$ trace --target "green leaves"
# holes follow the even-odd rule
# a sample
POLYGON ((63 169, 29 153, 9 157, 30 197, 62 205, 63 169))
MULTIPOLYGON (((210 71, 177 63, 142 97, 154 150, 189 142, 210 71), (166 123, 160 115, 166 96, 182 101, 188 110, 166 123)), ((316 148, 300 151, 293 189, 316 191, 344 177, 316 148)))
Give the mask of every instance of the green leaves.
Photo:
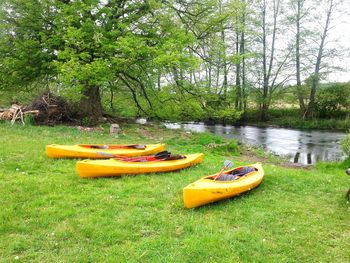
POLYGON ((49 25, 51 18, 51 14, 46 12, 47 8, 46 1, 34 1, 18 0, 16 1, 4 1, 1 6, 0 23, 1 24, 0 31, 1 38, 0 41, 0 59, 1 71, 0 69, 1 80, 0 87, 4 89, 17 88, 24 87, 35 81, 39 81, 56 71, 50 63, 55 56, 51 47, 51 43, 52 29, 49 25))

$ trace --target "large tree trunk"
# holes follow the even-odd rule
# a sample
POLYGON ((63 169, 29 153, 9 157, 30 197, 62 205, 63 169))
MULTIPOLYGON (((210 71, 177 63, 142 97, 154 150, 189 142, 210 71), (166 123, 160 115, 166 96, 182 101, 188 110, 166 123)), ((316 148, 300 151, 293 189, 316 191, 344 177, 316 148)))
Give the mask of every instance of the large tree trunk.
POLYGON ((260 120, 265 122, 268 118, 268 110, 270 105, 270 101, 274 84, 270 84, 270 80, 275 57, 275 47, 277 28, 277 19, 279 11, 280 0, 273 0, 273 24, 271 44, 271 48, 268 60, 267 49, 268 42, 267 39, 267 34, 266 9, 266 0, 264 0, 262 9, 263 15, 262 27, 263 33, 262 39, 263 49, 263 90, 262 105, 260 115, 260 120))
POLYGON ((262 104, 260 115, 260 120, 263 121, 267 121, 268 119, 268 113, 269 105, 267 101, 268 100, 264 100, 262 104))
POLYGON ((301 81, 301 77, 300 58, 300 30, 301 10, 301 0, 298 0, 297 5, 297 9, 296 28, 297 29, 296 36, 296 70, 297 90, 297 95, 299 103, 300 110, 303 114, 305 111, 305 105, 303 96, 302 92, 301 81))
POLYGON ((86 118, 88 120, 89 124, 93 124, 93 125, 97 124, 101 117, 102 117, 103 111, 102 105, 101 103, 100 88, 96 86, 90 86, 86 88, 85 88, 83 92, 83 98, 80 100, 79 105, 79 114, 82 118, 86 118))
MULTIPOLYGON (((244 8, 244 11, 242 15, 242 23, 244 27, 244 28, 241 33, 240 46, 240 54, 243 55, 242 62, 242 94, 241 94, 243 101, 242 105, 243 109, 243 119, 245 119, 245 117, 247 109, 247 90, 246 84, 245 57, 244 58, 245 50, 245 39, 246 15, 246 11, 244 8)), ((242 3, 245 4, 245 0, 242 0, 242 3)))
POLYGON ((310 98, 307 109, 306 110, 304 114, 304 117, 308 119, 310 119, 314 117, 315 106, 316 94, 317 89, 319 85, 319 78, 318 74, 314 76, 313 75, 312 79, 310 97, 308 98, 310 98))
MULTIPOLYGON (((228 71, 226 57, 226 47, 225 45, 223 52, 222 57, 223 55, 223 69, 224 77, 222 86, 223 88, 224 96, 225 100, 227 96, 228 80, 228 71)), ((221 37, 222 41, 224 44, 224 46, 226 41, 225 32, 223 28, 221 32, 221 37)))
MULTIPOLYGON (((262 23, 263 35, 263 40, 262 38, 263 44, 263 85, 262 102, 262 106, 260 112, 260 120, 262 121, 266 121, 267 119, 267 115, 268 107, 267 100, 269 84, 269 76, 267 68, 267 49, 266 28, 266 3, 264 0, 263 11, 263 19, 262 23)), ((272 59, 272 54, 271 57, 272 59)))
MULTIPOLYGON (((237 63, 236 64, 236 90, 235 107, 236 109, 241 110, 242 108, 242 96, 241 83, 240 78, 241 62, 237 63)), ((240 54, 240 44, 239 33, 237 29, 236 36, 236 54, 240 54)))

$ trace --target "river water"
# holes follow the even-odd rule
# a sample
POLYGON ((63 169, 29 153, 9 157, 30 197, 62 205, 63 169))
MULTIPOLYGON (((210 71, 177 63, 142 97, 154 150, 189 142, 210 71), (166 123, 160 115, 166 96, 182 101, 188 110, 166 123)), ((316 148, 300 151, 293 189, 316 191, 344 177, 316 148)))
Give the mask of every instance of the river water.
POLYGON ((335 132, 320 130, 316 130, 308 131, 292 129, 267 127, 268 128, 262 128, 251 126, 211 125, 207 125, 203 123, 164 123, 165 127, 172 129, 183 129, 196 132, 210 132, 224 137, 237 139, 243 143, 256 146, 260 146, 269 151, 281 156, 287 157, 291 162, 305 164, 313 164, 317 161, 334 161, 343 159, 344 157, 340 147, 340 141, 347 135, 342 132, 335 132))

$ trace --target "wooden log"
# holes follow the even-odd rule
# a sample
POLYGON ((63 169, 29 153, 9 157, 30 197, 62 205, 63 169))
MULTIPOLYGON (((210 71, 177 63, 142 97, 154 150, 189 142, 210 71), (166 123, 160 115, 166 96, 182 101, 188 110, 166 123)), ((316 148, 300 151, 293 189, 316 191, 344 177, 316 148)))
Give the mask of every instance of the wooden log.
POLYGON ((31 110, 27 111, 24 111, 23 113, 24 115, 31 114, 35 115, 39 114, 39 110, 31 110))
POLYGON ((24 116, 30 114, 35 115, 39 114, 39 111, 37 110, 33 110, 23 111, 23 107, 19 105, 15 104, 14 104, 8 109, 6 109, 2 112, 0 112, 0 120, 7 120, 11 121, 12 126, 16 120, 21 120, 21 121, 24 126, 24 116))

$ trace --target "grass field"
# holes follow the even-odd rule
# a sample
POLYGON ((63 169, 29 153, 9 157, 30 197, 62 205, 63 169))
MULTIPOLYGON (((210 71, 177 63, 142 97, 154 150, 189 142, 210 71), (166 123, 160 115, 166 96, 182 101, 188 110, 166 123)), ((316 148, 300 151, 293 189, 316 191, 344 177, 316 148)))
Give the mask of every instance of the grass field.
POLYGON ((344 164, 318 164, 316 168, 309 170, 287 168, 274 164, 269 160, 264 164, 265 178, 260 187, 239 197, 194 209, 184 209, 182 199, 182 188, 200 177, 218 171, 225 159, 229 158, 237 165, 249 163, 251 157, 238 156, 235 143, 215 148, 207 146, 211 142, 221 143, 220 139, 206 134, 194 135, 147 126, 122 125, 123 134, 117 138, 108 134, 108 127, 104 131, 88 132, 80 131, 73 127, 41 127, 16 125, 12 127, 6 123, 0 123, 0 262, 350 262, 350 205, 346 202, 345 194, 350 185, 350 177, 344 174, 344 164), (205 156, 203 164, 179 172, 97 179, 80 179, 75 170, 76 160, 48 160, 45 155, 45 145, 53 143, 68 144, 85 142, 106 143, 122 143, 166 142, 173 153, 203 152, 205 156))

